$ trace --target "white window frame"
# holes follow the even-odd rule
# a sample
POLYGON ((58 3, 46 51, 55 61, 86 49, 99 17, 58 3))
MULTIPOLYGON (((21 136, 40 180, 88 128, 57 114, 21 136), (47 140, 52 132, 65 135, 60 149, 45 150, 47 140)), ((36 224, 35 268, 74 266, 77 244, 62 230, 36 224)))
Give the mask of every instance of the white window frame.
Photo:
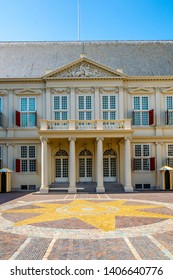
POLYGON ((77 97, 77 102, 78 116, 78 120, 93 120, 93 113, 94 115, 93 108, 93 95, 91 94, 78 94, 77 97), (79 109, 79 97, 82 97, 80 96, 84 97, 84 109, 79 109), (91 109, 86 109, 86 99, 87 97, 91 97, 91 109), (84 113, 84 119, 81 119, 79 118, 80 112, 84 113), (88 119, 87 117, 87 113, 90 112, 91 112, 91 119, 88 119))
POLYGON ((134 170, 137 171, 150 171, 150 164, 151 152, 151 148, 150 144, 136 144, 138 143, 134 144, 133 150, 134 158, 135 160, 139 160, 141 168, 137 169, 134 170), (148 146, 149 148, 149 155, 145 156, 144 153, 144 146, 148 146), (141 148, 141 155, 137 156, 139 155, 136 155, 136 146, 140 146, 141 148), (146 168, 144 163, 145 163, 146 160, 147 162, 147 168, 146 168))
POLYGON ((68 120, 69 118, 69 96, 66 94, 62 94, 60 95, 54 95, 53 98, 53 102, 52 100, 53 106, 53 118, 55 121, 55 114, 57 111, 60 115, 60 119, 59 117, 60 122, 62 120, 68 120), (62 101, 63 97, 66 97, 67 99, 67 109, 62 109, 62 101), (59 105, 60 103, 59 109, 55 109, 55 98, 58 97, 59 97, 59 105), (67 118, 65 119, 62 118, 64 112, 67 112, 67 118))
POLYGON ((34 145, 21 145, 20 148, 20 161, 21 169, 20 167, 21 173, 36 173, 37 168, 36 163, 36 152, 37 154, 36 146, 34 145), (33 157, 29 155, 29 151, 30 147, 34 147, 36 149, 34 150, 35 156, 33 157), (22 155, 22 147, 26 147, 26 157, 22 155), (31 170, 31 166, 30 165, 33 160, 35 161, 35 169, 33 170, 31 170), (23 166, 25 165, 26 166, 26 170, 24 170, 23 166))
POLYGON ((136 126, 149 126, 149 119, 150 103, 150 99, 148 95, 134 95, 133 98, 133 111, 135 116, 135 113, 139 113, 140 119, 140 120, 139 124, 133 124, 136 126), (148 109, 142 109, 142 98, 147 98, 148 100, 148 109), (135 109, 135 98, 139 98, 140 100, 140 104, 139 102, 140 107, 139 109, 135 109), (144 122, 143 113, 147 113, 148 115, 148 122, 146 123, 144 122))
MULTIPOLYGON (((36 112, 37 105, 36 102, 36 97, 34 96, 24 96, 20 97, 20 109, 21 123, 21 127, 35 127, 35 125, 36 127, 35 122, 33 126, 32 123, 30 121, 30 115, 34 113, 35 114, 36 112), (34 111, 30 111, 29 108, 29 99, 31 99, 31 98, 35 100, 35 109, 34 111), (22 110, 22 99, 26 99, 27 101, 27 110, 25 111, 22 110), (27 115, 27 120, 26 118, 27 122, 26 120, 27 124, 25 125, 24 126, 22 119, 22 115, 25 115, 23 114, 27 115)), ((34 118, 36 118, 36 114, 35 116, 34 114, 34 118)), ((36 120, 35 121, 36 123, 36 120)))
POLYGON ((173 95, 166 95, 165 98, 165 111, 168 112, 168 119, 167 122, 168 120, 168 125, 173 125, 173 95), (168 106, 167 99, 170 98, 172 99, 171 103, 172 101, 172 105, 171 108, 168 109, 168 108, 167 104, 168 106))
POLYGON ((169 161, 169 166, 172 167, 173 167, 173 143, 169 143, 168 145, 167 143, 167 158, 169 161), (169 146, 172 146, 172 156, 169 152, 169 146))
POLYGON ((139 183, 135 184, 135 189, 138 190, 144 190, 151 189, 151 185, 150 183, 146 184, 148 183, 140 184, 142 183, 139 183), (141 188, 137 188, 137 185, 141 185, 141 188), (146 185, 150 186, 149 188, 147 187, 146 189, 146 185))
POLYGON ((117 94, 102 94, 101 97, 101 105, 102 119, 105 120, 116 120, 118 115, 118 111, 117 107, 118 101, 117 94), (103 108, 103 97, 108 97, 108 108, 106 109, 103 108), (115 108, 113 109, 110 108, 111 100, 110 102, 111 97, 115 97, 115 108), (113 119, 110 118, 111 112, 115 112, 115 118, 113 119), (108 119, 104 119, 104 112, 107 112, 108 114, 108 119))

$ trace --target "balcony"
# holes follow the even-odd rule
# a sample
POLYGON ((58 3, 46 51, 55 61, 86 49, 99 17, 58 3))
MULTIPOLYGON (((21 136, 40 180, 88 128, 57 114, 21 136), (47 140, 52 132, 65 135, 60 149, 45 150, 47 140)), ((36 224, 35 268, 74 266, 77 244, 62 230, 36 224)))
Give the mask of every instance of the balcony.
POLYGON ((72 131, 77 130, 75 131, 90 130, 131 130, 131 119, 126 119, 122 120, 65 120, 61 121, 57 120, 41 120, 40 123, 40 130, 43 131, 60 131, 65 130, 72 131))

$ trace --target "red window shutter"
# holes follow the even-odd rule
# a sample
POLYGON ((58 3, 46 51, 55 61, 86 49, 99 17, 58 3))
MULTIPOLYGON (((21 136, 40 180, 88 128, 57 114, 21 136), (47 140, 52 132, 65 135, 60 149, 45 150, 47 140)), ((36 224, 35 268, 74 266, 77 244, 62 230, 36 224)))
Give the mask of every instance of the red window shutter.
POLYGON ((20 159, 16 159, 16 172, 20 172, 20 159))
POLYGON ((154 171, 155 169, 155 158, 150 158, 150 171, 154 171))
POLYGON ((153 125, 154 123, 154 109, 153 109, 149 111, 149 125, 153 125))
POLYGON ((19 126, 20 126, 20 112, 18 111, 16 111, 16 125, 19 126))

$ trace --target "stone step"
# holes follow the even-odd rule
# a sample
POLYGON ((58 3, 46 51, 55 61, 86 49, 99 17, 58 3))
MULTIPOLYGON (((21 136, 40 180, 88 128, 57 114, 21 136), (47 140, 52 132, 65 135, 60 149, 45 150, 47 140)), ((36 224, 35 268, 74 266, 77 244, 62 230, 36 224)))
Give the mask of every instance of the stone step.
MULTIPOLYGON (((76 182, 77 192, 96 193, 96 191, 97 183, 93 182, 78 182, 77 184, 76 182)), ((105 182, 104 184, 105 188, 105 192, 108 193, 124 193, 124 188, 122 184, 118 182, 105 182)), ((62 183, 54 182, 49 186, 49 190, 50 192, 57 191, 67 191, 68 193, 69 183, 62 183)))

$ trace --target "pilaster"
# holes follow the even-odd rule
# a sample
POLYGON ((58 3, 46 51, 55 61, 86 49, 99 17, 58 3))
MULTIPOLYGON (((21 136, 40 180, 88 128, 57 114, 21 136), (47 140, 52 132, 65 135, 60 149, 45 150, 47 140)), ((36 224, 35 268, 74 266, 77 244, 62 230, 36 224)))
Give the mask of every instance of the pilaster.
POLYGON ((155 105, 156 103, 155 110, 156 110, 155 114, 156 120, 156 126, 160 126, 161 124, 161 113, 160 115, 161 109, 161 102, 160 93, 160 89, 158 88, 154 89, 156 90, 156 100, 155 105))
POLYGON ((95 105, 94 103, 95 107, 95 120, 99 120, 100 118, 100 96, 99 89, 97 86, 95 89, 95 105))
POLYGON ((161 182, 161 178, 160 174, 161 174, 159 170, 162 166, 162 148, 163 144, 161 142, 157 142, 155 143, 156 155, 156 186, 160 188, 162 183, 161 182))
POLYGON ((119 110, 119 119, 121 120, 125 118, 124 115, 124 91, 122 86, 120 86, 119 89, 119 108, 118 106, 119 110))
POLYGON ((12 170, 14 171, 14 167, 13 163, 14 165, 14 159, 13 161, 14 157, 14 144, 9 144, 5 145, 7 146, 7 167, 12 170))
MULTIPOLYGON (((51 107, 52 109, 51 102, 51 95, 50 88, 46 88, 45 97, 45 103, 46 101, 45 108, 45 112, 43 112, 43 120, 44 118, 44 113, 45 115, 46 120, 50 120, 52 119, 51 116, 51 107)), ((43 107, 44 109, 44 106, 43 107)))
POLYGON ((76 108, 76 101, 75 88, 71 88, 70 99, 70 118, 71 120, 75 120, 76 118, 76 110, 73 108, 76 108))

